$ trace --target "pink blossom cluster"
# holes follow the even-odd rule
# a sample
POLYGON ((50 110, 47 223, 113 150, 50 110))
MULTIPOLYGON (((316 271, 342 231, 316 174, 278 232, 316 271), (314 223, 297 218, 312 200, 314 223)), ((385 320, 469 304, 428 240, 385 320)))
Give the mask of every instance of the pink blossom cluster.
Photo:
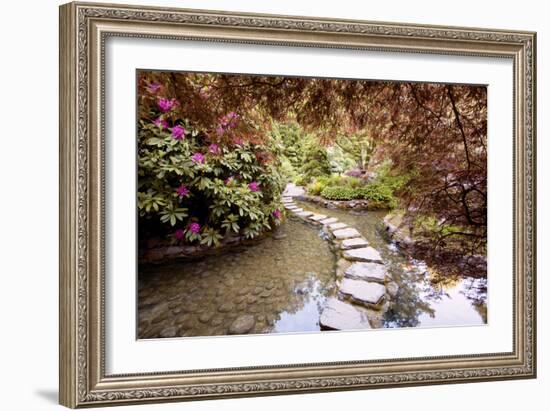
POLYGON ((248 184, 249 189, 253 192, 258 192, 259 190, 259 183, 258 183, 254 181, 248 184))
POLYGON ((162 85, 160 83, 156 82, 152 82, 147 85, 146 88, 149 93, 154 94, 161 90, 162 89, 162 85))
POLYGON ((208 148, 209 153, 214 154, 219 154, 220 152, 220 146, 214 143, 212 144, 210 144, 208 148))
POLYGON ((172 137, 176 140, 182 140, 185 138, 185 134, 187 134, 187 130, 182 126, 181 125, 177 125, 172 128, 172 137))
POLYGON ((177 188, 176 193, 179 197, 187 197, 189 194, 189 190, 185 185, 181 185, 181 186, 177 188))
POLYGON ((189 231, 193 233, 198 234, 200 231, 201 227, 199 223, 195 222, 194 222, 190 224, 189 223, 188 230, 189 231))
POLYGON ((224 134, 227 131, 236 127, 238 122, 239 115, 237 113, 233 112, 229 112, 229 113, 225 115, 219 120, 219 124, 216 130, 217 134, 220 136, 224 134))
POLYGON ((158 103, 157 103, 160 110, 164 113, 168 112, 172 110, 179 105, 179 102, 174 98, 170 99, 162 97, 158 99, 158 103))
POLYGON ((162 130, 162 129, 166 129, 168 128, 168 124, 166 120, 165 120, 160 117, 158 117, 153 123, 162 130))
POLYGON ((204 163, 205 159, 204 155, 201 153, 197 153, 199 152, 195 153, 191 156, 191 160, 197 163, 201 163, 200 164, 204 163))

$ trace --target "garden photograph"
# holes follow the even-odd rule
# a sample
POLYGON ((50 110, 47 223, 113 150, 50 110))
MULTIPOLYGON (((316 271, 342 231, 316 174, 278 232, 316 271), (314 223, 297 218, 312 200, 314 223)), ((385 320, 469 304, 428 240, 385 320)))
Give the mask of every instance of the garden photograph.
POLYGON ((136 74, 137 204, 137 339, 284 333, 327 332, 414 327, 474 326, 487 324, 487 85, 168 71, 138 70, 136 74))

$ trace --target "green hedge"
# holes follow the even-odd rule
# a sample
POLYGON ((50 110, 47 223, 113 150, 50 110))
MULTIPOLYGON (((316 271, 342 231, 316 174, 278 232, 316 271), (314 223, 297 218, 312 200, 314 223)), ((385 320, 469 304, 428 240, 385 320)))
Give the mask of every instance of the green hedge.
POLYGON ((307 186, 306 189, 309 194, 316 195, 320 195, 326 187, 338 187, 357 188, 365 186, 366 182, 360 178, 344 176, 336 175, 330 176, 324 176, 315 178, 314 181, 307 186))
POLYGON ((362 193, 359 189, 347 187, 335 186, 330 186, 324 188, 321 192, 321 197, 331 200, 336 200, 340 201, 358 199, 362 199, 362 193))
POLYGON ((393 190, 389 187, 381 184, 374 183, 361 187, 356 188, 341 186, 333 186, 325 187, 321 192, 321 197, 331 200, 343 201, 359 199, 364 199, 373 202, 379 208, 387 207, 388 208, 394 208, 397 202, 393 194, 393 190))

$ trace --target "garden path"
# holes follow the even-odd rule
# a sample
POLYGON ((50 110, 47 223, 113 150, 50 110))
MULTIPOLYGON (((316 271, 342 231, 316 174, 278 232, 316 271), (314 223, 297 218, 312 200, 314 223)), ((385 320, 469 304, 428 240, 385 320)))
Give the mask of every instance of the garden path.
POLYGON ((362 236, 358 230, 341 222, 336 218, 331 216, 312 212, 299 207, 294 202, 293 197, 303 195, 303 188, 289 184, 285 190, 282 200, 287 211, 291 215, 313 225, 320 226, 331 243, 338 258, 336 266, 336 282, 337 290, 336 294, 328 299, 324 308, 321 313, 319 322, 323 329, 342 330, 377 328, 380 323, 380 319, 388 308, 390 291, 394 294, 391 279, 378 250, 370 246, 368 241, 362 236))

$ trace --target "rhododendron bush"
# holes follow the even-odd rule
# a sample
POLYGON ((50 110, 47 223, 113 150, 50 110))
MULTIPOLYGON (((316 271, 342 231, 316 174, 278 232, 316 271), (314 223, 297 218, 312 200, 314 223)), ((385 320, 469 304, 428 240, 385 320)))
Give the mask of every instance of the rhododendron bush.
POLYGON ((417 232, 417 257, 447 265, 446 271, 455 270, 466 256, 486 255, 487 227, 487 90, 486 86, 275 76, 142 71, 138 75, 139 157, 139 191, 140 229, 170 237, 176 241, 215 245, 229 233, 253 237, 275 225, 285 216, 279 198, 286 179, 314 189, 317 194, 339 199, 362 198, 401 210, 403 223, 417 232), (336 187, 326 190, 320 182, 336 173, 360 178, 374 185, 360 190, 336 187), (425 227, 416 223, 427 219, 438 223, 425 227), (384 173, 379 173, 382 164, 388 165, 384 173))
POLYGON ((279 173, 279 146, 267 139, 251 142, 239 133, 241 120, 237 112, 229 112, 220 117, 214 133, 208 133, 176 109, 185 103, 166 93, 166 86, 155 81, 144 85, 140 108, 142 113, 138 127, 138 188, 139 232, 146 237, 151 234, 175 241, 216 246, 226 235, 241 235, 252 238, 278 224, 283 217, 281 199, 284 182, 279 173))

